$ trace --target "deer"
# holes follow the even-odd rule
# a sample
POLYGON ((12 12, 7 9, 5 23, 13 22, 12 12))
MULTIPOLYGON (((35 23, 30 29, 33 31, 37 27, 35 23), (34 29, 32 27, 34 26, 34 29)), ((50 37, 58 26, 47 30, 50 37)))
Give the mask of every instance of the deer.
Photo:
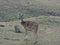
POLYGON ((37 22, 29 21, 24 21, 23 18, 23 13, 22 15, 18 15, 20 16, 19 19, 21 21, 21 25, 24 27, 25 31, 25 36, 26 36, 28 31, 33 31, 34 33, 34 39, 36 39, 32 41, 34 41, 34 45, 37 44, 37 35, 38 27, 38 23, 37 22))

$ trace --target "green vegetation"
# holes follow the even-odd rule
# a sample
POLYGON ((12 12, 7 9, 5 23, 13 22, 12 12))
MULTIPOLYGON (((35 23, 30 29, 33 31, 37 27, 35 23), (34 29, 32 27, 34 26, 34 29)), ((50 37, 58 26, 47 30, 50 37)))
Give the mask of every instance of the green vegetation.
POLYGON ((9 21, 13 21, 18 20, 19 16, 19 13, 23 13, 24 14, 24 18, 37 17, 35 16, 45 15, 43 16, 47 15, 45 16, 49 15, 50 17, 50 15, 55 16, 60 16, 60 2, 59 4, 60 0, 56 1, 58 0, 45 0, 47 1, 39 0, 35 1, 37 0, 30 0, 32 1, 28 0, 0 0, 0 21, 3 21, 1 22, 6 21, 4 22, 9 21))

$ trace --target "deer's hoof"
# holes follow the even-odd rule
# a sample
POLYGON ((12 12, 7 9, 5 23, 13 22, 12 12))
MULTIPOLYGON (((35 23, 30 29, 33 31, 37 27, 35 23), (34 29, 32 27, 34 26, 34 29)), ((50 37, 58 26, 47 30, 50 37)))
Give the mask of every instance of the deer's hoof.
POLYGON ((34 45, 38 45, 37 40, 36 42, 35 40, 34 45))

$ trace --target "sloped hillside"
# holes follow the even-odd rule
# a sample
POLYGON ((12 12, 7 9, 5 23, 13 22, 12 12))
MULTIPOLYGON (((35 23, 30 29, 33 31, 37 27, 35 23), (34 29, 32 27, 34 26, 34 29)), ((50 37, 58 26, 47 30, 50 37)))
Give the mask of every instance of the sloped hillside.
POLYGON ((55 15, 60 16, 60 0, 0 0, 0 21, 5 21, 18 20, 19 15, 17 14, 22 13, 23 13, 25 18, 30 17, 42 15, 50 15, 57 16, 55 15))

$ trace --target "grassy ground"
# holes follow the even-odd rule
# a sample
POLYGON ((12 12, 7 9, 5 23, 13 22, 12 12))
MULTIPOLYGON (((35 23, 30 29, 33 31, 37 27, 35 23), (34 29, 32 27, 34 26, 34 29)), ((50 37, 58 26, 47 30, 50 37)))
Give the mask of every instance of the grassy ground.
MULTIPOLYGON (((51 17, 45 16, 38 16, 40 17, 35 17, 27 19, 26 20, 34 21, 38 23, 39 24, 38 35, 38 45, 60 45, 60 17, 54 16, 49 16, 51 17)), ((33 32, 28 32, 29 34, 28 33, 27 37, 29 40, 28 39, 27 44, 25 43, 27 42, 23 39, 25 39, 24 34, 24 32, 22 33, 15 33, 14 26, 15 25, 20 25, 20 28, 20 29, 24 31, 24 30, 23 26, 21 26, 19 22, 20 21, 16 21, 14 22, 8 22, 7 26, 5 27, 0 27, 0 45, 28 45, 33 45, 33 32)))

